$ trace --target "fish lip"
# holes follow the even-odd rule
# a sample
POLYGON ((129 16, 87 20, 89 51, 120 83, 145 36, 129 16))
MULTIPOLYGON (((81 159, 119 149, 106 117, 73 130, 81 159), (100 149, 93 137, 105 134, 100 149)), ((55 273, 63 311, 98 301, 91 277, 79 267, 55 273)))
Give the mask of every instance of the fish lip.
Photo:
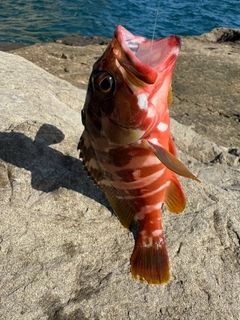
POLYGON ((174 65, 180 50, 181 46, 181 41, 180 37, 174 35, 165 38, 161 38, 156 40, 148 40, 143 37, 134 35, 122 26, 118 25, 115 31, 114 35, 126 57, 135 68, 137 72, 145 73, 145 77, 146 82, 152 83, 157 79, 157 74, 164 71, 169 67, 174 65))

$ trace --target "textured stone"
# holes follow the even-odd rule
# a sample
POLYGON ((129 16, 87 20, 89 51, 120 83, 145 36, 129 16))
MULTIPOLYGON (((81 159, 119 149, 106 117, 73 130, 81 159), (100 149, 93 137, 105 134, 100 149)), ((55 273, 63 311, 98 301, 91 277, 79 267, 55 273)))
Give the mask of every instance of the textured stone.
POLYGON ((187 197, 187 207, 181 215, 171 214, 165 210, 163 217, 164 230, 171 263, 172 280, 164 286, 152 286, 132 280, 129 262, 134 243, 133 234, 122 227, 112 212, 102 192, 94 186, 81 165, 76 147, 83 128, 80 121, 80 113, 86 92, 58 78, 18 56, 0 52, 0 107, 1 113, 0 130, 0 307, 2 319, 10 320, 117 319, 170 319, 226 319, 235 320, 240 317, 240 223, 239 218, 240 196, 239 150, 223 147, 197 134, 192 129, 172 120, 172 132, 182 161, 202 180, 201 184, 181 178, 187 197))

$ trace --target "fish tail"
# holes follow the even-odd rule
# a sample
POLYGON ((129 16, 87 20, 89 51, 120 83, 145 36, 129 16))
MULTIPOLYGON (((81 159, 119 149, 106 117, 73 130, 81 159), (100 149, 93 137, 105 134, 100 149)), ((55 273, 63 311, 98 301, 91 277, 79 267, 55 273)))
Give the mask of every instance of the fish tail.
POLYGON ((141 228, 139 234, 134 250, 131 257, 131 272, 134 279, 141 281, 145 281, 151 284, 163 284, 169 281, 170 277, 170 266, 169 259, 162 231, 162 229, 158 229, 149 233, 149 228, 147 231, 141 228))
POLYGON ((170 277, 170 267, 168 255, 165 243, 159 245, 161 238, 150 246, 145 246, 141 239, 137 241, 137 242, 131 257, 131 272, 134 279, 141 281, 146 281, 150 284, 163 284, 169 281, 170 277))

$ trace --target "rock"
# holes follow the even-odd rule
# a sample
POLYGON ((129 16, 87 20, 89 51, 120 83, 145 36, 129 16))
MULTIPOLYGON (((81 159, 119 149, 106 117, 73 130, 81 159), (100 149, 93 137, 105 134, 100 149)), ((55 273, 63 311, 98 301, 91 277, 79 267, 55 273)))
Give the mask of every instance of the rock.
MULTIPOLYGON (((224 28, 216 28, 210 32, 198 37, 182 37, 182 47, 173 76, 173 84, 174 102, 170 109, 171 115, 177 121, 188 126, 194 126, 194 130, 200 134, 222 146, 235 148, 239 147, 240 135, 240 103, 239 97, 240 79, 239 75, 240 65, 240 55, 239 57, 240 43, 239 38, 240 30, 224 28)), ((35 63, 54 75, 66 80, 78 87, 86 89, 92 66, 96 59, 101 56, 107 45, 93 45, 93 43, 100 43, 101 38, 91 39, 85 40, 81 37, 66 37, 68 38, 58 40, 62 43, 50 43, 38 44, 26 47, 13 51, 14 54, 18 54, 35 63), (91 45, 82 46, 90 41, 91 45), (65 46, 63 43, 70 44, 65 46)))
POLYGON ((70 35, 63 38, 57 39, 54 41, 57 43, 59 43, 72 46, 83 46, 95 44, 100 45, 106 45, 112 40, 105 37, 95 36, 90 37, 86 37, 74 35, 70 35))
MULTIPOLYGON (((0 52, 0 107, 1 111, 0 130, 0 249, 0 302, 2 319, 46 320, 81 319, 170 319, 238 319, 240 315, 239 305, 240 269, 240 223, 239 218, 240 196, 239 149, 223 147, 199 135, 190 128, 172 120, 172 132, 182 161, 202 180, 201 184, 181 178, 187 197, 187 207, 181 215, 175 215, 164 211, 163 218, 164 230, 171 263, 171 281, 163 286, 153 286, 133 280, 129 270, 130 257, 134 244, 133 234, 123 228, 112 213, 102 192, 93 185, 78 159, 77 143, 83 129, 80 119, 80 113, 85 97, 85 92, 54 76, 28 61, 16 55, 0 52), (223 160, 219 160, 220 154, 224 155, 223 160), (234 161, 229 161, 228 157, 233 157, 234 161)), ((222 104, 230 102, 224 94, 222 104)), ((66 56, 71 53, 64 51, 66 56)))
MULTIPOLYGON (((20 55, 41 67, 47 71, 63 79, 68 81, 77 87, 86 89, 92 66, 98 57, 102 55, 106 48, 106 45, 96 45, 92 44, 81 46, 76 46, 70 45, 71 43, 68 38, 65 39, 55 40, 58 42, 48 43, 40 43, 12 51, 12 53, 20 55)), ((83 42, 76 42, 77 44, 83 42)))
POLYGON ((210 32, 206 33, 198 37, 200 39, 202 39, 213 42, 236 42, 240 41, 240 31, 239 29, 221 28, 215 28, 210 32))
POLYGON ((0 51, 9 51, 18 49, 24 47, 28 46, 27 44, 19 42, 1 42, 0 40, 0 51))
POLYGON ((226 42, 227 43, 209 42, 208 39, 216 33, 215 28, 211 33, 196 37, 189 37, 183 38, 182 50, 176 65, 173 81, 173 89, 175 93, 175 98, 171 115, 175 120, 188 126, 193 126, 195 131, 220 145, 227 147, 239 147, 240 135, 240 104, 239 100, 240 92, 240 79, 239 75, 240 65, 240 60, 239 53, 240 43, 226 42))

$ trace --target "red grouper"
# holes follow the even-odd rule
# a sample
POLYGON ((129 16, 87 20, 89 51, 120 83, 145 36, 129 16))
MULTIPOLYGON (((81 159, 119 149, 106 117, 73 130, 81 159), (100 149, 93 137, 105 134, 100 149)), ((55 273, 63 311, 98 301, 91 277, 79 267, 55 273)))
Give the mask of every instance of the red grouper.
POLYGON ((177 178, 176 174, 199 181, 176 157, 175 147, 170 132, 170 121, 168 107, 172 100, 171 79, 173 70, 181 45, 180 37, 172 36, 152 41, 140 36, 135 36, 120 25, 115 30, 113 39, 101 57, 95 62, 89 81, 85 104, 82 113, 82 121, 85 129, 79 141, 80 156, 89 173, 104 192, 123 226, 131 229, 138 219, 140 224, 138 237, 131 258, 131 273, 134 278, 152 284, 164 284, 170 279, 170 264, 162 230, 161 209, 164 202, 170 212, 180 213, 184 208, 186 202, 182 188, 177 178))

